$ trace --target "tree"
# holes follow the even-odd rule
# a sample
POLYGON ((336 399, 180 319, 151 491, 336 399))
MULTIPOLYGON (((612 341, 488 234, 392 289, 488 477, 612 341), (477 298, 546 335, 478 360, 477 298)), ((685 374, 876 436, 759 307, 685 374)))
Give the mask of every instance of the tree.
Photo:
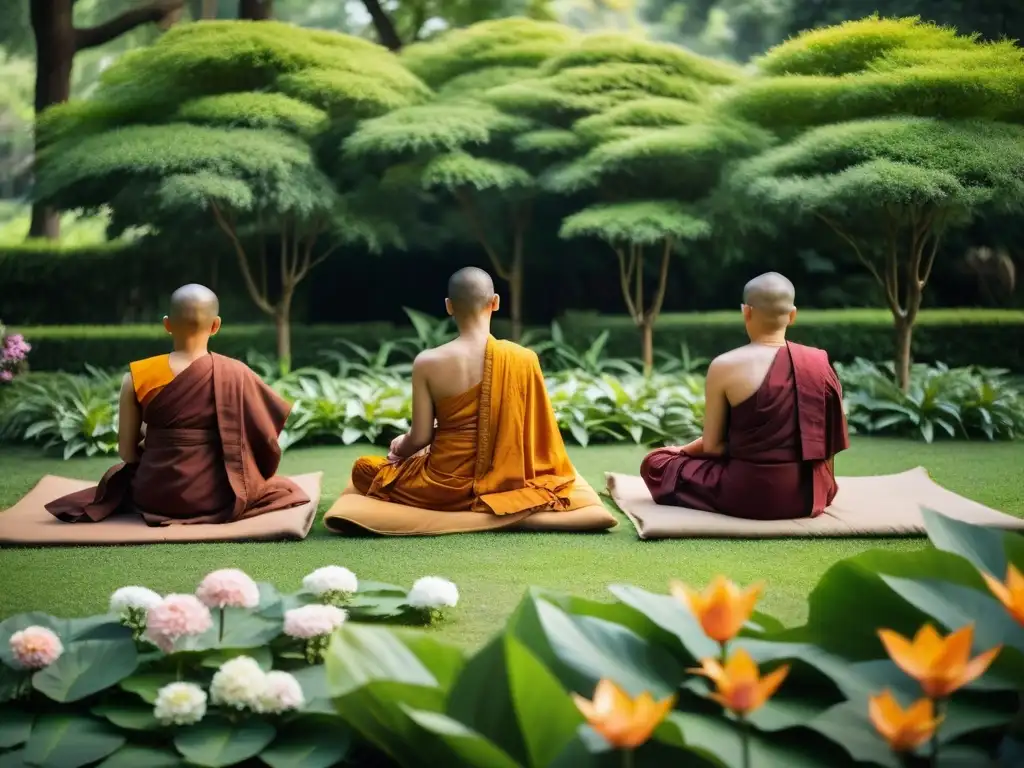
POLYGON ((545 158, 523 140, 535 126, 531 120, 506 114, 480 99, 490 87, 536 77, 539 63, 571 43, 575 35, 563 26, 520 19, 507 19, 453 31, 435 41, 408 47, 401 57, 411 70, 436 89, 436 97, 426 105, 404 108, 362 123, 345 144, 346 154, 356 158, 375 158, 393 173, 402 171, 425 191, 444 194, 457 207, 468 229, 486 253, 497 276, 508 283, 512 337, 518 340, 523 328, 522 305, 527 236, 538 191, 534 175, 544 167, 545 158))
POLYGON ((42 200, 73 210, 110 206, 113 232, 143 227, 156 237, 168 237, 174 229, 218 228, 235 252, 245 286, 255 304, 274 321, 277 331, 277 353, 283 369, 290 365, 290 314, 295 288, 338 243, 347 239, 372 240, 376 222, 364 215, 356 185, 346 185, 342 194, 323 169, 340 132, 360 117, 369 117, 425 98, 430 91, 391 55, 372 43, 335 33, 307 30, 269 22, 212 22, 178 27, 149 49, 126 55, 107 71, 94 98, 53 109, 40 125, 44 146, 39 158, 38 194, 42 200), (330 234, 334 246, 318 250, 319 237, 330 234))
POLYGON ((705 200, 717 184, 726 162, 764 148, 769 135, 733 119, 710 121, 706 104, 718 88, 737 81, 740 71, 680 49, 619 34, 595 34, 542 66, 542 78, 492 89, 487 98, 505 110, 535 120, 544 126, 523 137, 526 143, 562 155, 561 161, 541 177, 544 189, 572 197, 581 209, 564 220, 560 235, 565 238, 594 237, 610 245, 618 258, 618 278, 626 306, 641 335, 642 358, 646 372, 653 368, 653 331, 664 300, 671 255, 710 233, 705 200), (648 289, 647 248, 658 251, 653 286, 648 289))
MULTIPOLYGON (((67 101, 70 96, 72 65, 77 52, 101 45, 144 24, 158 23, 165 27, 175 23, 185 0, 153 0, 125 11, 104 23, 91 27, 79 28, 74 25, 73 16, 74 0, 30 0, 30 17, 35 39, 37 66, 34 103, 37 116, 53 105, 67 101)), ((36 203, 33 208, 29 237, 59 238, 59 217, 56 211, 36 203)))
POLYGON ((832 230, 875 279, 894 318, 896 379, 904 391, 909 385, 913 328, 944 233, 985 213, 1024 208, 1024 111, 1019 100, 1006 97, 1024 87, 1024 53, 1010 44, 982 44, 954 32, 912 20, 882 20, 874 18, 804 34, 769 52, 762 63, 763 76, 752 79, 722 104, 722 113, 756 122, 777 132, 788 141, 736 166, 722 198, 769 223, 812 219, 832 230))

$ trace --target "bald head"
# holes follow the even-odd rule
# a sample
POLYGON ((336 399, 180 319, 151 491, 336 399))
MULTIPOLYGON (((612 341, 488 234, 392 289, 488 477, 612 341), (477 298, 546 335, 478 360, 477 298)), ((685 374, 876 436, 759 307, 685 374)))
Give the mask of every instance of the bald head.
POLYGON ((448 284, 448 299, 451 305, 452 313, 457 316, 466 316, 483 311, 493 304, 495 293, 493 281, 489 274, 483 270, 473 267, 468 267, 459 270, 450 277, 448 284))
POLYGON ((754 278, 745 285, 743 293, 743 303, 751 308, 751 316, 768 327, 782 327, 789 324, 791 314, 795 308, 795 289, 791 281, 777 272, 768 272, 754 278))
POLYGON ((192 333, 211 330, 219 314, 219 301, 217 295, 207 287, 197 284, 189 284, 181 287, 172 293, 168 318, 173 329, 188 333, 192 333))

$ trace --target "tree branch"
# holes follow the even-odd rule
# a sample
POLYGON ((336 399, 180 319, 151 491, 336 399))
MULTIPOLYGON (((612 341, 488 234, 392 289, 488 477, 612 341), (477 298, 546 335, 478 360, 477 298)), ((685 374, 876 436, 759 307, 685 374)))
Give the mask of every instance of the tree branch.
POLYGON ((883 289, 892 312, 896 315, 901 315, 901 310, 895 296, 891 292, 886 280, 882 277, 877 268, 863 253, 858 244, 839 227, 823 214, 817 213, 816 216, 852 247, 858 259, 869 271, 883 289))
POLYGON ((478 240, 485 250, 498 276, 506 281, 510 279, 509 271, 503 264, 494 248, 490 244, 471 195, 468 191, 462 188, 457 188, 453 193, 461 205, 466 216, 478 240))
POLYGON ((613 247, 618 259, 621 290, 630 316, 635 320, 637 316, 636 308, 633 302, 629 285, 635 260, 631 259, 627 267, 626 256, 621 247, 613 247))
POLYGON ((378 0, 363 0, 364 5, 370 16, 380 43, 391 51, 396 52, 402 48, 403 44, 392 21, 383 8, 378 0))
POLYGON ((264 312, 269 315, 274 315, 274 308, 268 301, 266 296, 261 294, 255 282, 244 250, 237 236, 235 229, 226 219, 215 202, 210 200, 211 209, 217 224, 231 240, 236 254, 246 287, 255 304, 264 312))
POLYGON ((182 10, 185 0, 153 0, 127 11, 100 25, 75 30, 75 50, 79 51, 95 47, 110 41, 144 24, 170 21, 174 21, 174 15, 182 10))
POLYGON ((671 238, 666 238, 665 241, 659 273, 659 279, 654 300, 652 305, 647 314, 649 319, 653 320, 659 316, 667 290, 667 280, 670 261, 670 257, 673 241, 671 238))
POLYGON ((635 254, 635 298, 634 300, 637 313, 636 317, 636 321, 638 325, 642 324, 645 312, 644 308, 643 273, 644 257, 643 250, 643 246, 639 244, 633 244, 631 247, 635 254))

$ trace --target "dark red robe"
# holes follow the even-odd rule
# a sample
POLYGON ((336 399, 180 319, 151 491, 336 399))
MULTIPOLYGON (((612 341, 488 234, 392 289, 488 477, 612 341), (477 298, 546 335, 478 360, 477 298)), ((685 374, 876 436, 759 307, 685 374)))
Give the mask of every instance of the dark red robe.
POLYGON ((116 512, 136 512, 150 525, 229 522, 307 503, 308 496, 290 480, 275 476, 282 454, 277 440, 291 407, 242 362, 214 354, 198 359, 143 405, 143 420, 147 426, 144 448, 138 464, 119 464, 109 469, 97 486, 59 498, 45 505, 49 512, 64 522, 97 522, 116 512))
POLYGON ((691 456, 667 448, 650 452, 641 465, 641 474, 656 503, 715 512, 736 517, 765 520, 790 519, 820 515, 834 498, 838 489, 833 470, 833 456, 849 447, 848 430, 843 410, 841 385, 824 351, 790 342, 778 352, 760 388, 749 398, 729 409, 725 456, 691 456))

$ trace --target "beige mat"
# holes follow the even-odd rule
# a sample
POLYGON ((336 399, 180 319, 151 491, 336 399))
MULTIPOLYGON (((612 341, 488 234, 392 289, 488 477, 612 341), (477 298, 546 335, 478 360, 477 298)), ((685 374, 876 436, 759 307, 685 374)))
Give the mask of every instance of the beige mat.
POLYGON ((116 515, 98 523, 67 523, 57 520, 43 506, 55 498, 90 487, 96 482, 47 475, 25 496, 12 507, 0 514, 0 544, 77 546, 225 541, 263 541, 304 539, 310 531, 320 499, 322 472, 290 477, 311 499, 306 504, 227 524, 202 524, 149 527, 136 515, 116 515))
POLYGON ((582 477, 578 476, 571 497, 572 511, 545 511, 499 516, 487 513, 467 512, 448 512, 416 509, 363 496, 350 485, 334 503, 325 515, 324 523, 331 532, 345 534, 370 533, 400 536, 449 534, 501 530, 560 532, 580 532, 606 530, 618 525, 614 515, 608 511, 595 491, 582 477))
POLYGON ((735 518, 697 510, 655 504, 641 478, 617 473, 606 473, 608 490, 619 507, 633 523, 641 539, 678 538, 748 538, 909 536, 926 534, 920 507, 926 507, 952 518, 979 525, 1005 529, 1024 530, 1024 520, 997 511, 947 490, 933 481, 922 466, 898 474, 860 477, 838 477, 839 491, 833 504, 819 517, 782 521, 758 521, 735 518))

